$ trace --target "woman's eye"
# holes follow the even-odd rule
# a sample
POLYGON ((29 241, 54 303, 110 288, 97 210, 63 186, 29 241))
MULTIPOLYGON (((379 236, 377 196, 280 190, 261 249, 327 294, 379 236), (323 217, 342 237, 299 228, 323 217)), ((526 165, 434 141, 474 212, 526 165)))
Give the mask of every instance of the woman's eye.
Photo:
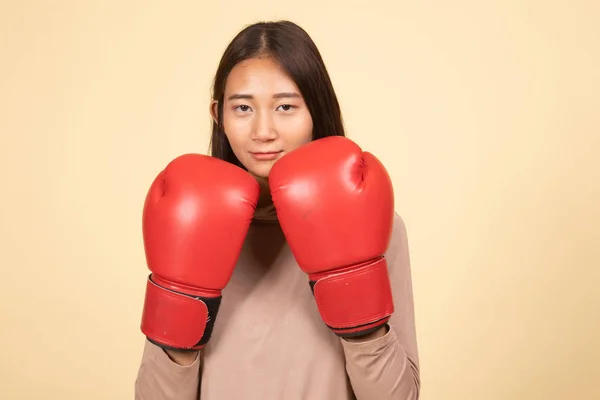
POLYGON ((241 111, 244 112, 248 111, 250 108, 249 106, 245 105, 239 105, 241 106, 237 106, 236 108, 241 111))
POLYGON ((283 110, 284 111, 288 111, 292 109, 293 107, 294 106, 287 104, 285 104, 280 106, 283 110))

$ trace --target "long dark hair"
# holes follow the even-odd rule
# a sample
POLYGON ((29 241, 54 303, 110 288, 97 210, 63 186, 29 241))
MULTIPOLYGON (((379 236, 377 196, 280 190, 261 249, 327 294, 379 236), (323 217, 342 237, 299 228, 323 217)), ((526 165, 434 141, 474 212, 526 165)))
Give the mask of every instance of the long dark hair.
POLYGON ((261 56, 271 57, 278 62, 299 88, 310 113, 313 123, 313 140, 328 136, 345 136, 343 121, 338 100, 328 73, 318 48, 304 29, 292 22, 291 21, 260 22, 247 26, 236 35, 226 49, 221 59, 214 79, 212 98, 218 102, 217 123, 213 119, 210 146, 211 155, 244 168, 234 154, 225 133, 222 121, 224 93, 227 77, 236 64, 244 60, 261 56))

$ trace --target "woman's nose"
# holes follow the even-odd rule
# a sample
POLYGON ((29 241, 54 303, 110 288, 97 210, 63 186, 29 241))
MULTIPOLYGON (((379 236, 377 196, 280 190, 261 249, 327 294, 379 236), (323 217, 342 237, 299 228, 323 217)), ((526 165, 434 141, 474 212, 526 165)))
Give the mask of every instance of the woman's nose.
POLYGON ((257 115, 253 129, 253 140, 264 141, 271 140, 275 139, 277 135, 276 130, 271 117, 268 113, 262 112, 257 115))

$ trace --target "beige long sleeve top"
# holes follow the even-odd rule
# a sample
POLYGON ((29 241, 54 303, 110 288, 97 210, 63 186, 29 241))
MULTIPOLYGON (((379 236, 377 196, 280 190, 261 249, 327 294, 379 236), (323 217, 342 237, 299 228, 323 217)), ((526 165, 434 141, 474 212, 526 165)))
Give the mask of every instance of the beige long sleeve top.
POLYGON ((400 216, 395 214, 392 238, 386 254, 396 309, 389 323, 389 330, 384 336, 365 342, 349 342, 334 335, 321 320, 305 273, 299 269, 272 210, 258 211, 248 233, 239 260, 229 283, 223 291, 223 299, 211 339, 191 366, 181 366, 174 363, 162 349, 146 341, 135 385, 135 398, 141 400, 227 400, 231 399, 258 400, 415 400, 419 398, 420 381, 409 254, 405 226, 400 216))

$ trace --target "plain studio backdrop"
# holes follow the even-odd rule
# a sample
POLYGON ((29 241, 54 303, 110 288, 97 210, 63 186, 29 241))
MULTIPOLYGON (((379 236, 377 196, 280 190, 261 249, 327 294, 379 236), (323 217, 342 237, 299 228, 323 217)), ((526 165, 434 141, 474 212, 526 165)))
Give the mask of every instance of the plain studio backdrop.
POLYGON ((36 1, 4 2, 0 12, 0 114, 2 189, 0 232, 2 277, 0 285, 0 399, 131 399, 144 339, 139 329, 147 273, 141 233, 142 204, 151 180, 172 158, 187 152, 206 153, 208 147, 210 84, 224 47, 243 26, 260 20, 291 19, 305 28, 320 47, 340 99, 349 136, 384 161, 395 184, 396 208, 407 224, 412 262, 422 379, 422 400, 600 399, 600 209, 600 24, 599 1, 468 1, 246 1, 36 1))

